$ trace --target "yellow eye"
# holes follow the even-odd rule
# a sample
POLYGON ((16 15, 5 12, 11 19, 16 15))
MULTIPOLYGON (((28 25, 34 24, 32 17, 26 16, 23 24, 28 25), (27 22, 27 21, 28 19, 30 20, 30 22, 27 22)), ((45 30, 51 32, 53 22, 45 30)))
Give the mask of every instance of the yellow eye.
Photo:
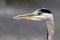
POLYGON ((41 15, 43 13, 37 13, 37 15, 41 15))

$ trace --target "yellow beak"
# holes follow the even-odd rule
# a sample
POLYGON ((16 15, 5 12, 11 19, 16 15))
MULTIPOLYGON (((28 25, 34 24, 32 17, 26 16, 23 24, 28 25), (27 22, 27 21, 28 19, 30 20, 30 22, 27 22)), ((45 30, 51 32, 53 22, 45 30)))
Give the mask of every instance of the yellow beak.
POLYGON ((29 14, 25 14, 21 15, 18 15, 12 18, 15 19, 19 19, 17 20, 24 19, 28 19, 33 17, 35 15, 29 14))

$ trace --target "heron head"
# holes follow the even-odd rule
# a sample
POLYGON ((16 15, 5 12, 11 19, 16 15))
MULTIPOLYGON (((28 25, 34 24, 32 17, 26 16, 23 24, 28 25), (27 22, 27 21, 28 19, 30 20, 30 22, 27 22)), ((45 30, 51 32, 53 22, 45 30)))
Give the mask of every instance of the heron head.
POLYGON ((31 13, 20 15, 14 16, 13 19, 19 20, 23 19, 30 20, 44 20, 49 19, 52 15, 51 11, 46 8, 41 8, 43 9, 38 9, 34 11, 31 13))

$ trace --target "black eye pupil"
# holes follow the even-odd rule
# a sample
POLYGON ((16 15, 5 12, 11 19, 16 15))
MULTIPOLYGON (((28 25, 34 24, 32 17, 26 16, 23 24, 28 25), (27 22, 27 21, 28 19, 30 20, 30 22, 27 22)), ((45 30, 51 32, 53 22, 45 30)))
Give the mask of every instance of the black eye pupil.
POLYGON ((41 13, 38 13, 38 15, 41 15, 41 13))

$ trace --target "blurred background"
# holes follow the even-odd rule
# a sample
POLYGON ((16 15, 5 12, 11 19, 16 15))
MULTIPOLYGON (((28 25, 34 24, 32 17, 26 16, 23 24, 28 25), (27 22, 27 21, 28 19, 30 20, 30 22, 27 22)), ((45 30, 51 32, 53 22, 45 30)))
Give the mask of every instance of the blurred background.
POLYGON ((0 40, 46 40, 46 35, 47 31, 46 33, 47 29, 45 22, 40 21, 42 22, 36 21, 22 20, 13 20, 12 17, 18 15, 24 14, 32 12, 37 9, 40 8, 47 8, 51 10, 54 16, 55 22, 55 31, 54 40, 60 40, 60 9, 59 11, 60 7, 60 0, 0 0, 0 40))

